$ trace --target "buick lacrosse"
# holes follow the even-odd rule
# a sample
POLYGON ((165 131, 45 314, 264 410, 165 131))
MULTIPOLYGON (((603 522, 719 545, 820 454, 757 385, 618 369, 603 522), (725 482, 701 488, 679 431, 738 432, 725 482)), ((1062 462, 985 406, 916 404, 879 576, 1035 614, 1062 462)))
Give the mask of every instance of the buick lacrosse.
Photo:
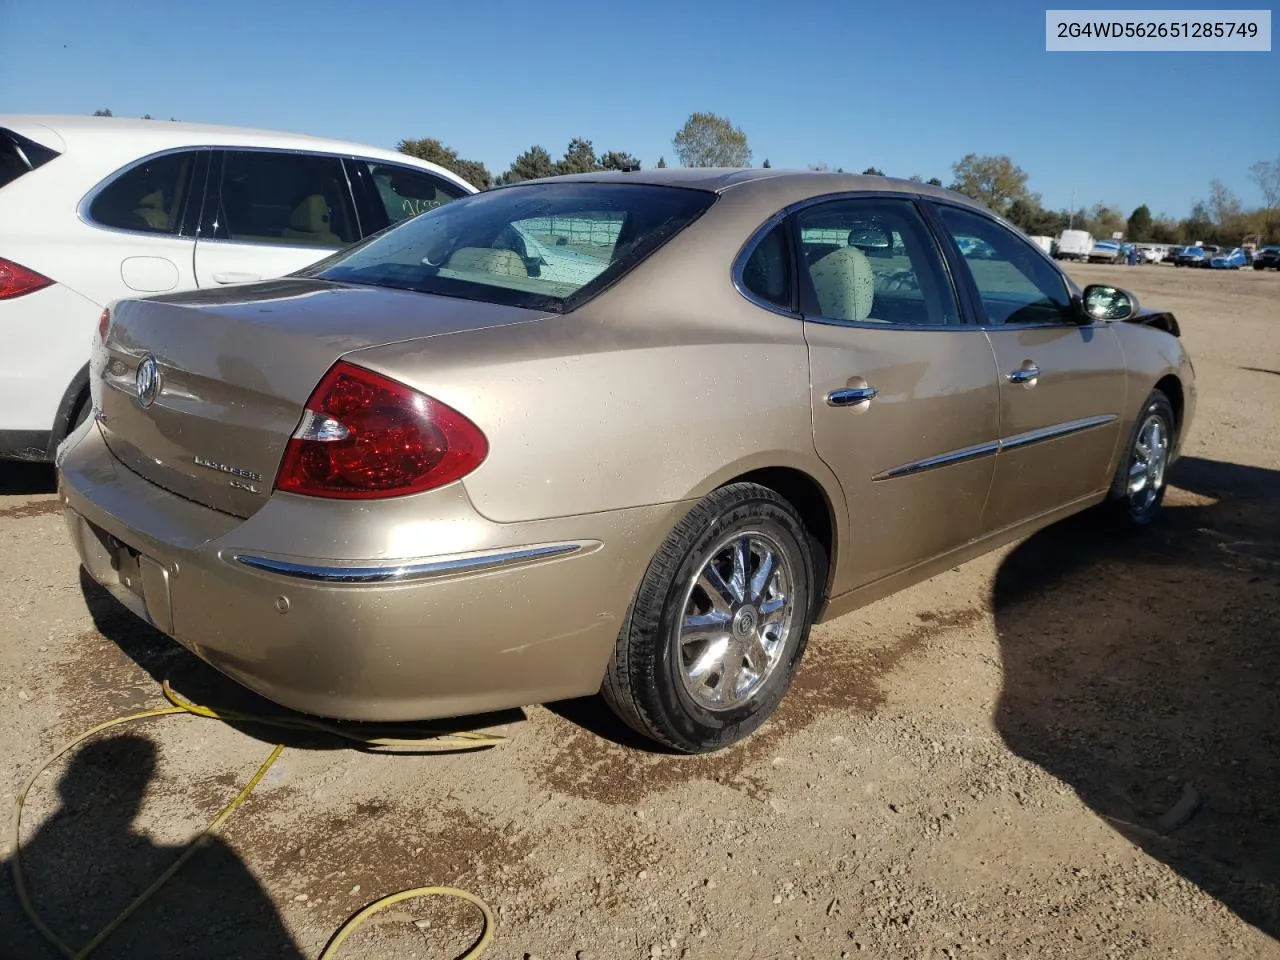
POLYGON ((683 752, 709 751, 750 735, 775 709, 799 666, 811 627, 1078 511, 1096 506, 1123 529, 1152 521, 1195 410, 1194 375, 1174 318, 1109 285, 1077 286, 1034 242, 959 194, 910 181, 821 173, 673 169, 557 177, 469 195, 404 222, 281 280, 117 302, 102 315, 91 361, 92 414, 58 449, 60 495, 84 568, 126 606, 227 675, 282 705, 327 717, 390 721, 460 715, 597 693, 637 731, 683 752))

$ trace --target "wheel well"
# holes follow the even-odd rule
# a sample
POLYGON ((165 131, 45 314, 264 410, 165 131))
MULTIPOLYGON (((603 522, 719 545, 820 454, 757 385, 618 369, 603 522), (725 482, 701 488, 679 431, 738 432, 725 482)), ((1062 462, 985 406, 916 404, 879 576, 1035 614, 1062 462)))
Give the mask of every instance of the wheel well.
POLYGON ((89 385, 89 367, 86 363, 74 376, 59 405, 51 435, 49 453, 51 457, 57 446, 71 431, 72 421, 82 399, 88 397, 89 385))
POLYGON ((1182 386, 1180 380, 1170 373, 1158 381, 1155 387, 1167 396, 1173 409, 1175 420, 1175 429, 1180 432, 1184 406, 1184 399, 1182 386))
POLYGON ((814 559, 821 564, 818 575, 824 586, 824 598, 829 591, 831 575, 834 569, 835 529, 834 517, 829 499, 819 483, 803 471, 786 467, 763 468, 737 477, 728 482, 751 482, 770 488, 790 502, 794 506, 810 533, 825 553, 824 557, 814 559))

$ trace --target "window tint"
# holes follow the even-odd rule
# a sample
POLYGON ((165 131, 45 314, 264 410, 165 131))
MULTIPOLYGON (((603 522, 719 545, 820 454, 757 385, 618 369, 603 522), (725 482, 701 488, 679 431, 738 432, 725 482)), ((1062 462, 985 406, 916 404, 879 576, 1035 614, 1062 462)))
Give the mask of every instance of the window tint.
POLYGON ((954 294, 935 241, 914 204, 906 200, 880 199, 836 200, 801 210, 796 216, 799 228, 801 272, 807 272, 806 312, 833 320, 911 325, 940 325, 961 323, 954 294))
POLYGON ((225 151, 213 232, 214 237, 252 243, 273 243, 301 246, 340 247, 360 238, 342 162, 335 157, 256 151, 225 151))
POLYGON ((90 206, 89 217, 103 226, 149 233, 177 234, 182 226, 181 220, 198 151, 162 155, 124 171, 99 193, 90 206))
POLYGON ((464 197, 409 220, 347 252, 340 253, 308 269, 307 274, 342 282, 370 284, 483 301, 559 311, 573 308, 639 262, 691 222, 716 200, 713 193, 683 188, 595 183, 517 185, 464 197))
POLYGON ((940 205, 938 209, 943 223, 955 242, 974 281, 989 323, 1006 324, 1072 322, 1073 312, 1069 292, 1059 272, 1039 254, 1038 249, 1006 228, 986 217, 955 207, 940 205))
POLYGON ((762 238, 743 267, 742 280, 746 289, 759 298, 788 310, 792 309, 792 268, 788 237, 788 226, 784 223, 776 226, 762 238))
POLYGON ((0 189, 16 180, 24 174, 41 166, 60 154, 10 130, 0 128, 0 189))
POLYGON ((390 223, 395 223, 435 208, 466 195, 466 191, 456 185, 423 171, 396 165, 370 161, 356 161, 366 168, 390 223))

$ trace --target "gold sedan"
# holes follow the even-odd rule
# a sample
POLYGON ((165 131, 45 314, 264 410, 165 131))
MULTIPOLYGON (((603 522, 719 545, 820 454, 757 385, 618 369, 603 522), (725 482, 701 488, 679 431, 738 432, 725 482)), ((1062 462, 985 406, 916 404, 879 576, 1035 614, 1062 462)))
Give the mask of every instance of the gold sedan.
POLYGON ((283 705, 328 717, 399 721, 471 713, 598 692, 640 732, 681 751, 711 751, 751 734, 785 695, 815 620, 834 617, 1095 504, 1126 526, 1150 523, 1195 409, 1194 374, 1170 314, 1142 309, 1123 289, 1077 285, 1019 231, 961 196, 916 182, 833 174, 684 169, 583 175, 511 185, 451 202, 281 280, 118 303, 103 316, 90 367, 94 415, 59 449, 60 488, 84 568, 130 609, 230 676, 283 705))

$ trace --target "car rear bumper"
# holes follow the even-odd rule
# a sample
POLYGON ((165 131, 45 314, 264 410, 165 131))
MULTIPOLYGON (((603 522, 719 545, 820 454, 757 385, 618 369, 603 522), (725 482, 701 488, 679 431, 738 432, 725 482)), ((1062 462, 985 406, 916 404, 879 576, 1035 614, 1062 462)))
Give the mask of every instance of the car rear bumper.
POLYGON ((395 534, 441 546, 440 552, 400 558, 372 549, 338 558, 297 554, 281 531, 297 531, 301 540, 323 531, 326 513, 350 520, 352 505, 276 494, 249 520, 234 518, 168 493, 128 470, 110 455, 97 429, 89 429, 61 454, 59 486, 71 535, 86 571, 130 610, 227 675, 279 704, 304 712, 343 719, 393 721, 464 715, 594 693, 599 686, 624 615, 649 559, 683 507, 670 505, 519 524, 495 524, 475 514, 459 484, 393 505, 393 509, 419 508, 416 528, 395 534))

